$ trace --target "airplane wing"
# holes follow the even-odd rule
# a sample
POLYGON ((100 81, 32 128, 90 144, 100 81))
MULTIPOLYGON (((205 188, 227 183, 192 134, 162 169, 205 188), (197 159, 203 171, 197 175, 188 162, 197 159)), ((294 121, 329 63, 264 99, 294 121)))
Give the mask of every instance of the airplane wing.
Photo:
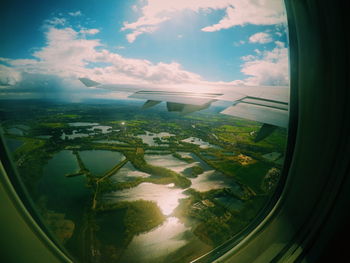
POLYGON ((204 92, 199 88, 194 91, 181 91, 175 86, 159 86, 128 84, 102 84, 86 78, 80 78, 80 81, 88 87, 93 87, 131 93, 130 98, 141 99, 146 101, 143 107, 144 109, 152 107, 164 101, 166 102, 168 111, 176 111, 185 114, 200 110, 207 108, 214 102, 219 100, 232 102, 232 106, 225 109, 220 113, 224 114, 256 121, 263 123, 263 125, 256 137, 256 141, 260 140, 266 137, 277 127, 282 127, 286 128, 288 126, 289 92, 289 87, 283 86, 278 87, 266 86, 246 86, 218 87, 212 86, 204 92))

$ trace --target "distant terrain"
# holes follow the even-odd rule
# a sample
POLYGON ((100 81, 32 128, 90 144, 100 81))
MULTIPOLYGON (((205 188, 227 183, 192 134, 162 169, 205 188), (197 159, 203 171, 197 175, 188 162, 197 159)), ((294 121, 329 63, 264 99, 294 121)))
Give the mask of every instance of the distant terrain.
POLYGON ((1 124, 7 145, 20 176, 36 206, 38 212, 55 240, 65 247, 72 256, 82 262, 127 262, 162 262, 188 262, 226 242, 248 226, 270 199, 280 178, 286 142, 286 130, 278 129, 270 136, 256 144, 253 139, 261 124, 255 122, 218 114, 215 108, 183 116, 176 113, 167 112, 162 105, 143 111, 139 102, 129 101, 93 101, 81 103, 62 103, 26 100, 28 101, 1 101, 0 106, 1 124))

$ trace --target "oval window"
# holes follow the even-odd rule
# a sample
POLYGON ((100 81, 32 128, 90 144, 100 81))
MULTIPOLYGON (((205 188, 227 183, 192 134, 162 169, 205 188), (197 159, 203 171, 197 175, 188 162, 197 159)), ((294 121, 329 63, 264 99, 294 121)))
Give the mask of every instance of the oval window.
POLYGON ((26 7, 30 1, 15 9, 15 2, 7 3, 3 16, 1 32, 4 40, 0 52, 0 76, 1 122, 7 146, 21 178, 43 222, 54 237, 79 262, 189 262, 234 241, 235 237, 252 222, 271 199, 281 176, 287 135, 289 92, 288 52, 286 15, 282 1, 165 1, 149 0, 145 1, 83 2, 43 3, 29 14, 26 7))

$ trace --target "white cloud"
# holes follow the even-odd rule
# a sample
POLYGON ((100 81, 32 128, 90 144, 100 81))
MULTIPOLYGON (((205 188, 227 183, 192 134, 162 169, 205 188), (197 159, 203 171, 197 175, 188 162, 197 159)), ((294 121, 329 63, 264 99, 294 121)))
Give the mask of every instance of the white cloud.
POLYGON ((132 43, 136 40, 137 36, 142 34, 144 32, 139 31, 135 31, 131 33, 126 36, 128 42, 131 43, 132 43))
POLYGON ((119 45, 115 47, 115 49, 120 50, 125 49, 125 46, 123 46, 119 45))
POLYGON ((67 20, 65 18, 61 18, 55 17, 51 19, 45 21, 47 25, 52 26, 59 26, 57 25, 64 26, 66 24, 67 20))
POLYGON ((128 29, 134 30, 131 33, 127 34, 127 39, 129 43, 130 43, 134 42, 137 37, 138 36, 144 33, 151 33, 158 29, 158 25, 163 22, 169 19, 168 17, 160 18, 146 18, 142 17, 137 21, 133 23, 124 23, 124 27, 120 31, 124 31, 128 29))
MULTIPOLYGON (((17 71, 32 74, 44 74, 57 76, 67 79, 77 79, 83 76, 87 76, 98 81, 120 83, 164 83, 168 84, 187 83, 202 81, 201 77, 194 73, 184 70, 180 64, 175 62, 169 63, 153 63, 147 60, 126 58, 114 52, 108 51, 101 43, 99 39, 85 39, 84 34, 69 27, 60 29, 51 26, 46 33, 46 45, 32 54, 35 59, 16 59, 12 60, 3 58, 1 60, 10 65, 17 71)), ((10 76, 9 71, 4 69, 0 69, 3 75, 10 76)))
POLYGON ((276 47, 271 51, 264 51, 256 50, 256 56, 251 55, 243 57, 242 58, 245 62, 242 66, 241 72, 249 76, 245 81, 247 85, 285 85, 289 85, 289 73, 288 54, 288 50, 282 42, 276 41, 276 47))
POLYGON ((83 15, 82 14, 80 10, 79 10, 75 12, 70 12, 68 13, 69 15, 75 17, 83 15))
POLYGON ((279 37, 281 37, 283 34, 281 32, 278 31, 274 33, 279 37))
POLYGON ((78 81, 78 77, 87 77, 103 83, 158 85, 156 84, 177 85, 187 90, 191 89, 195 90, 206 85, 234 85, 238 84, 259 85, 288 85, 288 63, 287 50, 282 42, 276 41, 276 47, 270 51, 255 50, 255 54, 242 57, 243 63, 241 71, 249 77, 246 79, 229 82, 207 82, 200 75, 186 70, 177 62, 166 63, 162 62, 154 63, 148 60, 123 57, 118 53, 107 50, 99 39, 85 39, 86 32, 97 32, 92 29, 84 29, 85 33, 69 27, 62 28, 52 27, 47 27, 46 38, 46 44, 32 54, 33 59, 16 59, 0 58, 0 62, 6 65, 0 64, 0 86, 14 85, 18 92, 32 92, 27 87, 32 87, 34 93, 42 89, 57 92, 61 89, 68 93, 80 90, 84 86, 78 81))
POLYGON ((218 23, 202 28, 202 31, 208 32, 212 32, 240 25, 243 26, 247 24, 262 25, 272 25, 282 23, 286 21, 282 0, 215 0, 204 0, 200 1, 194 0, 179 0, 175 1, 153 0, 148 0, 144 6, 141 9, 142 16, 134 23, 125 22, 122 30, 132 30, 132 33, 127 35, 129 42, 133 42, 140 35, 144 33, 151 33, 158 29, 159 25, 165 21, 169 20, 174 17, 175 14, 186 9, 196 12, 200 12, 200 11, 208 13, 212 10, 225 10, 225 15, 218 23))
POLYGON ((21 79, 21 73, 16 70, 10 67, 5 66, 0 64, 0 86, 14 85, 20 81, 21 79))
POLYGON ((98 53, 95 59, 96 62, 107 62, 111 64, 111 66, 96 69, 101 77, 103 77, 109 81, 118 81, 117 79, 121 77, 122 79, 133 82, 141 82, 170 84, 187 83, 196 82, 201 81, 201 77, 194 73, 182 69, 181 65, 175 62, 167 63, 160 62, 155 64, 147 60, 125 58, 118 54, 105 50, 98 53))
POLYGON ((100 30, 96 29, 81 29, 79 32, 83 34, 88 34, 92 35, 96 34, 100 32, 100 30))
POLYGON ((217 24, 203 28, 202 31, 208 32, 212 32, 237 26, 243 26, 247 24, 260 25, 271 25, 283 23, 287 20, 286 19, 283 7, 283 2, 280 0, 263 0, 259 1, 253 0, 231 0, 229 5, 226 9, 226 14, 224 18, 220 20, 217 24))
POLYGON ((0 57, 0 62, 2 62, 6 64, 7 64, 12 61, 10 60, 12 59, 2 57, 0 57))
POLYGON ((95 48, 101 46, 100 40, 88 40, 79 36, 78 32, 70 28, 59 29, 55 28, 50 28, 46 34, 47 45, 33 54, 39 61, 36 67, 40 67, 40 70, 55 71, 70 74, 74 74, 74 72, 78 71, 88 63, 86 62, 94 58, 96 52, 95 48))
POLYGON ((248 56, 243 56, 240 58, 244 61, 251 61, 257 58, 253 55, 246 55, 248 56))
POLYGON ((271 38, 270 34, 264 32, 260 32, 258 33, 257 33, 249 37, 249 42, 252 43, 258 43, 263 44, 268 43, 273 41, 272 36, 271 38))

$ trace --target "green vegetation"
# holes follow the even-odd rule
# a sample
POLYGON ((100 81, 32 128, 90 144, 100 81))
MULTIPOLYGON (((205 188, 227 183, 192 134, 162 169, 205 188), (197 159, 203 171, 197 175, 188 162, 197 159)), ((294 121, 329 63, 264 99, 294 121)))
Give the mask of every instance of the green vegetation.
POLYGON ((129 243, 132 236, 148 231, 164 222, 165 218, 164 216, 155 202, 142 200, 136 200, 138 201, 126 202, 127 201, 110 204, 103 203, 97 208, 97 212, 116 210, 122 210, 126 209, 124 220, 125 231, 126 239, 129 243))
POLYGON ((245 166, 241 165, 237 162, 232 161, 228 160, 220 160, 218 161, 211 161, 210 164, 218 170, 229 176, 234 177, 237 181, 253 190, 256 193, 262 193, 263 190, 261 188, 262 181, 267 174, 268 170, 272 168, 272 164, 268 162, 262 161, 250 164, 245 166))
POLYGON ((172 154, 172 156, 182 161, 184 161, 188 163, 193 163, 194 161, 194 159, 190 157, 184 157, 178 153, 176 153, 176 152, 172 154))
POLYGON ((161 184, 165 184, 174 183, 178 187, 183 188, 187 188, 191 185, 191 181, 185 177, 171 170, 164 167, 157 166, 149 164, 145 161, 143 157, 144 154, 142 150, 142 153, 137 154, 129 154, 128 157, 133 164, 135 168, 139 169, 141 171, 149 174, 153 176, 153 178, 146 178, 142 180, 145 182, 149 182, 161 184))
POLYGON ((268 196, 251 197, 250 200, 240 201, 240 197, 229 189, 222 189, 212 190, 205 192, 198 192, 192 189, 185 191, 190 197, 181 200, 180 204, 175 211, 174 214, 182 220, 186 221, 191 218, 190 224, 192 225, 193 233, 204 242, 211 246, 216 246, 221 244, 239 232, 246 226, 247 226, 260 210, 264 203, 268 200, 268 196), (229 200, 229 203, 235 200, 242 203, 239 209, 228 206, 223 206, 223 203, 218 201, 221 198, 229 200))
POLYGON ((204 169, 202 167, 198 166, 193 166, 191 171, 192 175, 192 176, 196 177, 200 174, 204 172, 204 169))
POLYGON ((45 140, 36 139, 30 138, 25 138, 24 140, 24 144, 19 147, 16 151, 15 156, 19 158, 24 156, 28 154, 36 151, 43 147, 45 144, 45 140))
POLYGON ((186 169, 185 169, 183 173, 188 176, 188 177, 193 178, 197 177, 198 175, 203 173, 204 171, 204 169, 200 166, 196 166, 198 165, 190 167, 186 169))
POLYGON ((68 125, 64 123, 40 123, 40 126, 38 127, 43 128, 48 128, 52 129, 63 128, 68 127, 68 125))
POLYGON ((65 214, 61 213, 56 213, 53 211, 48 211, 44 214, 43 218, 48 227, 53 233, 58 240, 60 242, 64 244, 71 238, 74 232, 75 226, 74 222, 65 218, 65 214))
MULTIPOLYGON (((47 208, 39 210, 42 216, 59 241, 66 244, 68 249, 83 262, 100 257, 107 262, 116 262, 135 235, 149 231, 163 223, 166 219, 155 202, 143 200, 123 203, 116 198, 108 201, 109 192, 129 189, 146 182, 154 184, 174 184, 175 190, 184 189, 185 198, 179 201, 179 205, 172 213, 189 227, 189 232, 197 237, 207 245, 206 249, 220 245, 239 232, 253 220, 269 199, 277 184, 281 173, 281 164, 265 159, 263 155, 276 152, 283 157, 286 140, 286 130, 278 129, 263 141, 254 143, 254 136, 260 127, 259 123, 208 112, 199 112, 183 116, 154 109, 143 111, 133 105, 109 103, 101 104, 42 104, 36 101, 19 104, 12 102, 1 104, 2 126, 7 130, 25 123, 28 128, 20 128, 24 134, 7 134, 6 137, 24 142, 13 153, 13 157, 23 181, 38 206, 42 198, 48 198, 47 208), (81 182, 82 186, 89 193, 80 195, 74 200, 68 200, 76 205, 73 210, 68 203, 55 206, 60 200, 50 200, 50 193, 41 193, 43 171, 50 159, 63 150, 74 152, 78 167, 77 171, 70 171, 64 178, 64 184, 50 185, 52 192, 61 192, 60 198, 64 199, 67 184, 71 183, 76 186, 81 182), (100 176, 92 175, 78 153, 85 150, 104 150, 122 153, 126 158, 100 176), (196 176, 200 181, 202 173, 209 170, 216 170, 215 176, 222 179, 226 188, 218 189, 202 192, 189 188, 196 176), (147 162, 146 154, 165 156, 171 154, 173 162, 183 163, 184 167, 191 163, 197 162, 182 172, 176 172, 161 164, 154 165, 147 162), (131 176, 119 181, 119 170, 129 161, 136 171, 146 173, 151 176, 131 176), (107 132, 92 132, 88 126, 70 126, 71 122, 90 122, 113 127, 107 132), (155 138, 153 147, 145 143, 138 135, 145 135, 147 131, 154 134, 167 131, 175 136, 155 138), (213 146, 205 149, 195 144, 181 141, 191 137, 199 138, 213 146), (82 134, 85 136, 62 140, 62 133, 69 134, 82 134), (36 136, 46 136, 50 138, 40 139, 36 136)), ((192 252, 187 251, 187 257, 184 261, 191 257, 192 252)), ((196 249, 195 243, 190 243, 189 247, 196 249)))
POLYGON ((56 118, 65 119, 65 118, 72 119, 76 119, 80 117, 80 115, 74 114, 60 114, 56 115, 58 117, 56 118))

